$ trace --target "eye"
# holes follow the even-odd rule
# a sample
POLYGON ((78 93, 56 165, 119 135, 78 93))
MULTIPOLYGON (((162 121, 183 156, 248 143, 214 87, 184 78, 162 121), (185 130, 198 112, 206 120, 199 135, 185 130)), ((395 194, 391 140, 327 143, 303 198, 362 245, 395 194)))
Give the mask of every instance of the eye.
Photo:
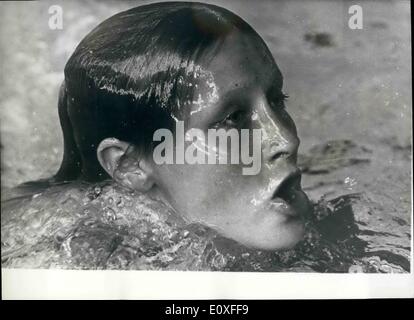
POLYGON ((227 116, 224 120, 221 121, 221 124, 227 127, 232 128, 237 127, 241 127, 245 121, 247 117, 247 112, 243 110, 235 110, 237 111, 233 112, 227 116))
POLYGON ((285 109, 285 103, 284 103, 287 99, 288 97, 289 96, 281 92, 276 92, 278 93, 272 93, 268 96, 268 100, 270 105, 273 110, 281 110, 285 109))
POLYGON ((216 129, 221 127, 226 128, 236 128, 241 129, 245 127, 247 119, 249 118, 249 112, 240 108, 229 114, 223 119, 215 123, 210 127, 212 128, 216 128, 216 129))

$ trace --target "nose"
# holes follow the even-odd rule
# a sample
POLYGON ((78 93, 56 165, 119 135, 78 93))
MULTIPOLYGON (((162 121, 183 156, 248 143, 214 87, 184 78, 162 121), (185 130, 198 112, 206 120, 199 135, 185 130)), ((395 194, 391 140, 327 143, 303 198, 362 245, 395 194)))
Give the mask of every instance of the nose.
POLYGON ((264 107, 265 107, 262 120, 262 147, 264 159, 270 162, 272 162, 280 158, 285 158, 296 163, 297 159, 297 154, 300 141, 297 135, 295 126, 293 121, 284 109, 279 112, 274 112, 266 103, 264 107))

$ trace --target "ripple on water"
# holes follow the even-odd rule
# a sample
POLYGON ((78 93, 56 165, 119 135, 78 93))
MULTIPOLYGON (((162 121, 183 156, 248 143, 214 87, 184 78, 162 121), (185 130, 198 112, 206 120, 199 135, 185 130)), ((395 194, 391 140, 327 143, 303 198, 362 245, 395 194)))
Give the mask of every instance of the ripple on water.
POLYGON ((27 202, 2 203, 2 209, 13 212, 2 219, 2 267, 50 267, 84 269, 191 270, 243 271, 340 272, 359 273, 363 272, 400 273, 409 271, 409 241, 401 236, 409 225, 383 215, 381 224, 375 224, 375 220, 366 220, 367 214, 359 215, 357 210, 375 207, 371 200, 360 194, 345 195, 329 201, 322 200, 314 205, 314 212, 307 224, 305 239, 293 249, 273 252, 248 249, 217 234, 209 228, 196 224, 186 225, 166 206, 141 194, 132 194, 107 183, 94 185, 74 183, 50 187, 27 202))

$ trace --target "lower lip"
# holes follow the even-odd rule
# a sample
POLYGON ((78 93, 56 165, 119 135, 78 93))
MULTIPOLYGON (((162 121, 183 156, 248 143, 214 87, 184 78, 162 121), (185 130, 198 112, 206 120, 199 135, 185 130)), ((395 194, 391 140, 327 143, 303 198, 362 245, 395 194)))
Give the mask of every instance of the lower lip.
POLYGON ((289 204, 284 200, 280 198, 274 197, 276 198, 271 199, 268 204, 269 209, 270 209, 288 217, 297 217, 300 215, 298 211, 293 208, 292 205, 289 204))

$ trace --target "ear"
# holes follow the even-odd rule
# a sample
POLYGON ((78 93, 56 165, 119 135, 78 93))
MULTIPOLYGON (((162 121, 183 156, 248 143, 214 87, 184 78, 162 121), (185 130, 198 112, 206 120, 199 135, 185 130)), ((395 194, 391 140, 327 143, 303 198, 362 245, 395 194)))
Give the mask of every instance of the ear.
POLYGON ((120 185, 131 190, 137 190, 143 192, 149 191, 153 187, 154 183, 152 176, 152 171, 145 158, 137 152, 133 152, 136 150, 130 144, 115 138, 107 138, 100 143, 97 150, 97 157, 101 165, 110 176, 120 185))

